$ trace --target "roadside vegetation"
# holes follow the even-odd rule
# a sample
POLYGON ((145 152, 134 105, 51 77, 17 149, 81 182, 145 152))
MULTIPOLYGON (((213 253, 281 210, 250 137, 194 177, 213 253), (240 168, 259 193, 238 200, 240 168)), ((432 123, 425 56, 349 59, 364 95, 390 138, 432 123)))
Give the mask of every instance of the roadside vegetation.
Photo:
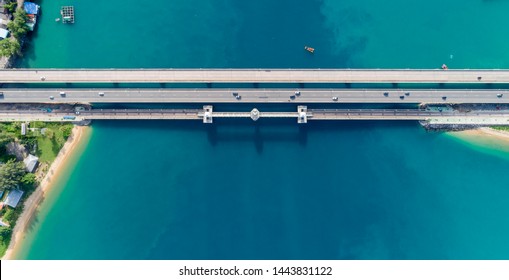
POLYGON ((505 131, 509 132, 509 126, 494 126, 490 128, 492 128, 498 130, 505 131))
POLYGON ((15 209, 5 205, 0 211, 0 217, 2 222, 10 226, 0 226, 0 256, 3 256, 7 248, 11 238, 12 232, 18 218, 22 212, 24 201, 38 187, 38 178, 42 178, 46 169, 56 157, 60 150, 67 140, 71 133, 73 125, 68 123, 63 124, 57 123, 31 122, 25 136, 21 134, 21 122, 15 122, 11 123, 0 123, 0 193, 4 193, 0 198, 4 202, 8 192, 14 189, 18 189, 24 192, 21 201, 15 209), (16 144, 24 149, 26 154, 31 154, 39 157, 40 164, 38 169, 35 173, 30 173, 26 171, 24 163, 16 158, 6 146, 10 144, 16 144))

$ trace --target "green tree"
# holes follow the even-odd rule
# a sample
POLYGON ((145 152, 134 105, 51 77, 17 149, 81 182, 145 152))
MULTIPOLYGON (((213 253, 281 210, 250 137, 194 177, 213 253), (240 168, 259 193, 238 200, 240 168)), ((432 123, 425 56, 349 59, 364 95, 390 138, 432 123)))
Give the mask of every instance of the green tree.
POLYGON ((19 8, 18 8, 14 14, 14 19, 6 25, 11 32, 14 37, 18 39, 22 38, 29 30, 29 28, 26 23, 27 23, 28 17, 26 13, 23 9, 19 8))
POLYGON ((68 138, 71 134, 73 127, 70 125, 65 125, 61 127, 60 128, 60 129, 65 140, 69 139, 68 138))
POLYGON ((21 47, 18 41, 16 40, 8 39, 4 39, 0 41, 0 56, 2 56, 9 57, 18 54, 16 55, 21 55, 21 47))
POLYGON ((16 10, 17 4, 16 0, 15 2, 10 2, 5 4, 4 7, 5 8, 11 13, 12 13, 16 10))
POLYGON ((10 238, 12 231, 12 229, 8 227, 0 227, 0 238, 1 236, 3 240, 8 240, 10 238))
POLYGON ((7 189, 11 189, 20 184, 22 177, 26 173, 24 164, 22 162, 18 162, 13 159, 11 159, 4 164, 0 169, 0 189, 3 190, 7 189))
POLYGON ((36 177, 35 174, 31 173, 26 173, 24 174, 20 181, 23 185, 30 186, 34 185, 36 181, 36 177))

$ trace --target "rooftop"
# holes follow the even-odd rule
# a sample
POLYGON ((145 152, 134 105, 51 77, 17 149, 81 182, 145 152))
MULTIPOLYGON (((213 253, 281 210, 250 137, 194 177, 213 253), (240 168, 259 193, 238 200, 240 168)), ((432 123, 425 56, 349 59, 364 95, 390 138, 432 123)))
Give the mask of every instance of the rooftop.
POLYGON ((4 203, 7 205, 12 207, 15 208, 18 204, 24 192, 18 189, 14 189, 10 191, 4 203))
POLYGON ((30 155, 23 160, 23 161, 25 165, 27 171, 30 172, 34 172, 37 167, 38 161, 38 157, 37 157, 33 155, 29 154, 30 155))

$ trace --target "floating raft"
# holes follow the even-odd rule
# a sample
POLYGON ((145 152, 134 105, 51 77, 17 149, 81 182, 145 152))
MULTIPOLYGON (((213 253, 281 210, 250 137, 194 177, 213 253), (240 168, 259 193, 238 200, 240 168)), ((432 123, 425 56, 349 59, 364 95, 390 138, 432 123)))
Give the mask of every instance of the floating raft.
POLYGON ((61 8, 62 22, 65 23, 74 23, 75 18, 74 15, 74 7, 72 6, 62 6, 61 8))

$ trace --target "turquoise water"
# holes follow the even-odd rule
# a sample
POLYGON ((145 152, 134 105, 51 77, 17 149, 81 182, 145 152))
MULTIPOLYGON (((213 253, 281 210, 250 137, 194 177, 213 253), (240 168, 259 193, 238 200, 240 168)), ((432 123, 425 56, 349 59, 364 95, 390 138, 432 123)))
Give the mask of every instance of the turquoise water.
MULTIPOLYGON (((509 208, 507 204, 509 196, 509 157, 494 155, 490 148, 476 149, 446 134, 426 132, 413 122, 316 122, 300 127, 292 121, 260 121, 256 123, 249 121, 219 121, 210 126, 192 122, 95 122, 85 152, 70 164, 53 192, 44 202, 18 257, 32 259, 509 259, 509 208)), ((458 1, 415 3, 404 1, 210 1, 116 1, 98 2, 64 0, 76 6, 76 25, 66 26, 54 21, 61 3, 42 1, 44 13, 32 44, 19 65, 23 67, 311 67, 437 68, 444 62, 452 68, 509 68, 507 29, 501 27, 509 23, 503 12, 509 10, 509 3, 504 1, 458 1), (303 51, 304 44, 317 48, 314 56, 303 51)))

